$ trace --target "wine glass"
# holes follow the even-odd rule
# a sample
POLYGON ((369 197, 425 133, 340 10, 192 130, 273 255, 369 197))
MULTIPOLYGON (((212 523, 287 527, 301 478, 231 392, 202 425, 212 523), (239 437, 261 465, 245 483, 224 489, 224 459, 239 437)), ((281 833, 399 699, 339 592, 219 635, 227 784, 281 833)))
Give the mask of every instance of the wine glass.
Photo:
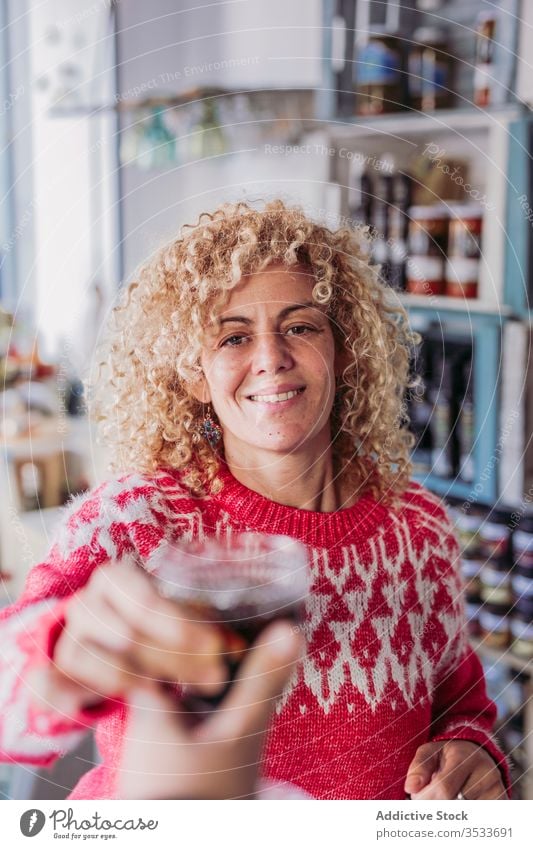
POLYGON ((222 691, 213 697, 195 693, 185 687, 181 702, 183 708, 200 719, 202 713, 209 713, 219 705, 229 690, 247 650, 265 626, 278 619, 287 619, 298 627, 303 619, 304 603, 309 591, 308 553, 304 544, 288 536, 246 532, 224 539, 207 538, 203 540, 179 541, 159 548, 147 565, 162 596, 180 603, 191 620, 214 624, 223 630, 226 642, 225 658, 228 669, 228 679, 222 691))

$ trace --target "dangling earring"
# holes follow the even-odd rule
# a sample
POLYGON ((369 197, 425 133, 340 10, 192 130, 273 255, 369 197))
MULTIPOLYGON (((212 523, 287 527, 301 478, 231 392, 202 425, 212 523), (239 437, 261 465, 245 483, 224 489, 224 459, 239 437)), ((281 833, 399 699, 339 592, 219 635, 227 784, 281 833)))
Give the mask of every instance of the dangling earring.
POLYGON ((220 426, 212 417, 209 406, 207 412, 204 416, 201 426, 202 435, 206 438, 212 448, 215 448, 221 440, 223 432, 220 426))

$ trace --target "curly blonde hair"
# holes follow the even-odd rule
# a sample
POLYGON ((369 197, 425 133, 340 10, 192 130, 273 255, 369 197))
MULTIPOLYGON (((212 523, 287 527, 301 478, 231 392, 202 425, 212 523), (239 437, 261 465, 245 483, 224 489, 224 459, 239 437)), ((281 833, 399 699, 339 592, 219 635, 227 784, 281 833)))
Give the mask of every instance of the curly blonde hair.
POLYGON ((179 237, 164 247, 140 269, 137 279, 126 287, 113 311, 96 378, 89 382, 89 411, 100 423, 103 441, 113 449, 113 469, 151 471, 165 466, 181 470, 183 481, 196 495, 220 491, 219 453, 197 434, 206 409, 189 391, 200 375, 201 334, 214 320, 240 278, 265 269, 269 264, 306 265, 316 280, 311 297, 327 310, 336 344, 347 363, 338 385, 331 426, 335 472, 353 493, 365 491, 392 504, 407 485, 412 471, 409 457, 414 440, 407 427, 405 395, 409 380, 411 350, 419 338, 410 331, 406 311, 392 301, 376 267, 370 264, 367 232, 345 228, 334 231, 308 218, 302 209, 273 200, 259 210, 245 203, 225 204, 212 213, 202 213, 195 225, 185 225, 179 237))

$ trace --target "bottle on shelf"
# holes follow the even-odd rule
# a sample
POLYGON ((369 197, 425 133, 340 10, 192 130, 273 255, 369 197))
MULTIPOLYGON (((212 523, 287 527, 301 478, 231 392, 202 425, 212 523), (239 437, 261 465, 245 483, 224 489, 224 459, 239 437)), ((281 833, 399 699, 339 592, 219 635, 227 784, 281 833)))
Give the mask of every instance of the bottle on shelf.
POLYGON ((450 508, 450 513, 452 517, 461 553, 461 572, 464 580, 465 600, 465 607, 468 631, 471 636, 479 636, 481 632, 479 620, 479 614, 482 607, 481 592, 481 571, 484 564, 479 545, 479 533, 485 512, 474 506, 467 512, 458 508, 450 508))
POLYGON ((513 535, 513 566, 511 580, 513 596, 513 605, 511 618, 512 652, 525 659, 533 659, 533 516, 523 516, 520 521, 513 535))
POLYGON ((464 482, 472 483, 475 475, 474 456, 475 429, 474 394, 472 361, 470 357, 465 361, 460 373, 461 380, 460 393, 462 400, 460 404, 457 431, 459 446, 459 475, 464 482))
POLYGON ((369 175, 367 167, 363 157, 358 157, 354 155, 350 161, 348 180, 348 211, 351 219, 366 225, 370 223, 372 212, 373 190, 372 180, 369 175))
POLYGON ((478 293, 478 281, 481 252, 481 240, 483 220, 483 210, 481 206, 473 204, 451 205, 450 210, 448 252, 445 274, 446 280, 446 295, 450 297, 476 298, 478 293))
POLYGON ((402 42, 401 38, 385 33, 371 33, 365 44, 358 47, 354 64, 355 74, 356 108, 357 114, 364 116, 372 116, 402 110, 405 105, 405 90, 403 67, 402 42))
POLYGON ((139 168, 147 170, 171 167, 176 163, 176 138, 170 131, 165 120, 165 108, 161 105, 157 105, 152 111, 148 122, 139 138, 135 161, 139 168))
POLYGON ((374 263, 381 265, 381 275, 384 282, 391 285, 395 282, 401 273, 406 251, 402 255, 401 246, 397 246, 392 236, 392 228, 398 226, 395 220, 395 209, 394 202, 398 175, 395 159, 391 154, 384 154, 380 159, 380 169, 374 178, 373 185, 373 200, 371 212, 371 224, 375 239, 373 255, 374 263))
POLYGON ((449 358, 445 356, 444 350, 437 352, 434 347, 432 359, 433 364, 431 386, 429 393, 429 397, 432 404, 431 427, 432 439, 432 472, 442 478, 451 478, 454 472, 452 433, 453 424, 452 415, 452 388, 451 365, 449 358))
POLYGON ((448 241, 448 228, 449 214, 445 205, 435 204, 426 206, 420 205, 411 207, 409 211, 409 221, 408 240, 409 260, 407 266, 407 275, 406 288, 411 294, 432 295, 440 295, 445 293, 445 259, 448 241))
POLYGON ((199 123, 191 138, 191 151, 194 158, 199 159, 214 157, 226 152, 227 148, 227 144, 225 134, 219 122, 217 106, 213 99, 206 98, 203 103, 202 115, 199 123))
POLYGON ((407 242, 409 222, 408 212, 411 202, 411 189, 412 181, 408 174, 397 170, 394 174, 392 186, 392 199, 389 214, 390 273, 390 286, 397 291, 404 291, 406 287, 406 274, 408 250, 407 242))
POLYGON ((494 76, 495 72, 494 64, 495 42, 497 19, 494 12, 487 11, 480 13, 477 19, 476 32, 473 100, 476 106, 484 108, 489 107, 492 103, 495 80, 494 76))
POLYGON ((451 82, 452 60, 449 50, 446 33, 438 27, 422 27, 415 30, 413 36, 414 44, 409 51, 408 62, 408 81, 409 99, 411 108, 418 111, 427 112, 449 107, 451 99, 451 82))

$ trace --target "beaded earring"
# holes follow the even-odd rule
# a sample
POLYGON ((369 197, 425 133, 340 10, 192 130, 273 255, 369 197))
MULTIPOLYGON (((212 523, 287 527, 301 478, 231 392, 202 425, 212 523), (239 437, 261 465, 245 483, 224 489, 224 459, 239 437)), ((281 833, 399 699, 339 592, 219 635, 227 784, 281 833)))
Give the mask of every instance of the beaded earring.
POLYGON ((212 448, 216 448, 222 437, 222 429, 218 423, 213 419, 210 408, 208 408, 201 425, 201 430, 202 434, 207 440, 212 448))

